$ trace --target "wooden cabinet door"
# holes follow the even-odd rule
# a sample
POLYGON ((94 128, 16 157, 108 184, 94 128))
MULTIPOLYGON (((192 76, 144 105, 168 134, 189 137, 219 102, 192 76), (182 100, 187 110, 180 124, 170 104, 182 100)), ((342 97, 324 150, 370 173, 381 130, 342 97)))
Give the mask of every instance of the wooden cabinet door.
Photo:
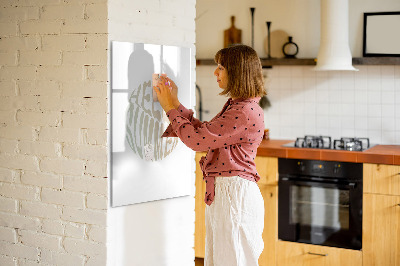
POLYGON ((277 248, 277 266, 362 266, 362 252, 355 250, 337 248, 314 245, 283 241, 278 241, 277 248))
POLYGON ((277 232, 277 215, 278 193, 278 186, 273 186, 259 185, 260 190, 262 194, 264 201, 264 207, 265 211, 264 220, 264 228, 263 233, 264 249, 259 259, 259 266, 269 266, 276 265, 276 254, 277 232))
POLYGON ((373 164, 363 164, 363 189, 364 193, 372 193, 392 195, 400 195, 400 166, 393 165, 373 164))
POLYGON ((201 153, 197 152, 195 156, 196 166, 196 177, 195 184, 196 188, 195 197, 195 257, 204 258, 205 254, 205 207, 204 198, 206 189, 205 184, 203 180, 203 174, 199 166, 199 161, 201 157, 206 155, 206 153, 201 153))
POLYGON ((364 194, 363 199, 363 266, 379 266, 383 265, 394 266, 400 266, 400 196, 396 196, 372 194, 364 194))
POLYGON ((278 158, 259 156, 258 155, 255 159, 255 163, 256 165, 257 171, 261 177, 259 181, 258 180, 258 184, 265 185, 277 185, 278 183, 278 158))

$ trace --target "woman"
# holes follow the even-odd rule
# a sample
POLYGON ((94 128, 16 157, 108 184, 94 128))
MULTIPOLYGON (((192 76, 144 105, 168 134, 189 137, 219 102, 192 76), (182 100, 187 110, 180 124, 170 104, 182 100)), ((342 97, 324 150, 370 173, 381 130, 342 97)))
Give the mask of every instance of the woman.
POLYGON ((220 94, 230 97, 221 111, 210 122, 202 122, 193 117, 193 111, 187 109, 178 102, 177 95, 177 88, 174 82, 168 78, 161 78, 161 82, 154 88, 161 106, 165 111, 171 123, 164 133, 163 137, 177 136, 190 148, 196 151, 208 151, 206 156, 201 158, 200 165, 206 185, 205 204, 206 202, 206 240, 205 265, 226 266, 237 266, 258 265, 258 259, 263 249, 262 233, 264 225, 264 206, 262 196, 256 182, 260 179, 254 161, 258 147, 262 140, 265 126, 263 112, 258 103, 261 97, 266 94, 264 88, 261 64, 259 58, 253 49, 244 45, 235 45, 218 51, 215 56, 215 61, 218 65, 214 73, 222 90, 220 94))

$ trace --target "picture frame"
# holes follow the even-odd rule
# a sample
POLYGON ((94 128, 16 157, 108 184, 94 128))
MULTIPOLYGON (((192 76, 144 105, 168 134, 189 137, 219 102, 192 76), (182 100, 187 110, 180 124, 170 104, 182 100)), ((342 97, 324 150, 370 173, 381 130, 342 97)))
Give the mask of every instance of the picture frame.
POLYGON ((363 40, 363 57, 400 57, 400 34, 398 30, 400 27, 400 11, 393 12, 370 12, 364 13, 363 40))

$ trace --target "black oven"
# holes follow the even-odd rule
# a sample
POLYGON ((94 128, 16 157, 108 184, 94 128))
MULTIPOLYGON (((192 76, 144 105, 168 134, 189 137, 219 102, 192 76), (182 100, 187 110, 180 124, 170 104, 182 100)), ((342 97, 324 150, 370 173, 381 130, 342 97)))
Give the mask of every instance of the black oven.
POLYGON ((362 179, 363 171, 362 164, 356 163, 310 160, 287 159, 279 158, 278 163, 279 180, 278 209, 278 238, 282 240, 328 246, 360 250, 362 246, 362 179))

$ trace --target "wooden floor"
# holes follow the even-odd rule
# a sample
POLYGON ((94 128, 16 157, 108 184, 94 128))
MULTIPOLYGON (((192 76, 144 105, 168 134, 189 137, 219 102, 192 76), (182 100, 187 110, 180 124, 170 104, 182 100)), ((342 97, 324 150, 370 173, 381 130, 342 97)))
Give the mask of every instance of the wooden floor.
POLYGON ((195 266, 204 266, 204 259, 202 258, 197 258, 196 256, 195 261, 195 266))

